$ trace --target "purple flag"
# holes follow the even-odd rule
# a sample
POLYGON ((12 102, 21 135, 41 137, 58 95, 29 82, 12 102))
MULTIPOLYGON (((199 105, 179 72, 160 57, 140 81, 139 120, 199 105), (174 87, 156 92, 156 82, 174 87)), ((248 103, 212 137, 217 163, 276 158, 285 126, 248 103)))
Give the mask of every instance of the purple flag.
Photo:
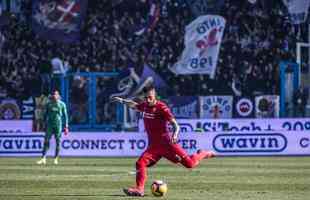
POLYGON ((147 65, 144 65, 143 73, 142 74, 140 80, 141 83, 145 82, 146 80, 152 78, 153 82, 152 80, 153 85, 157 88, 166 88, 168 87, 165 81, 155 72, 147 65))
POLYGON ((138 36, 142 35, 146 32, 148 31, 152 31, 156 25, 159 19, 160 15, 160 4, 153 0, 148 0, 148 2, 150 6, 150 8, 147 19, 145 24, 141 25, 143 27, 140 27, 133 33, 138 36))
POLYGON ((80 38, 80 31, 82 22, 85 17, 87 5, 87 0, 33 0, 32 17, 32 23, 33 29, 40 37, 57 41, 67 43, 77 42, 80 38))

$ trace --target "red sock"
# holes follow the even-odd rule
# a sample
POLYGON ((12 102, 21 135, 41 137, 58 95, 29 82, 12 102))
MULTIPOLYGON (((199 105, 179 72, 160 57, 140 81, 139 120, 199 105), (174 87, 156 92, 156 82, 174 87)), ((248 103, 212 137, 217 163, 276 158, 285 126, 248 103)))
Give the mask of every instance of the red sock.
POLYGON ((203 159, 210 156, 211 158, 210 152, 208 151, 201 151, 201 152, 193 154, 194 155, 188 156, 187 156, 183 158, 181 163, 186 167, 189 168, 193 168, 197 166, 200 162, 203 159))
POLYGON ((187 156, 183 158, 182 159, 181 164, 187 168, 193 168, 198 165, 199 161, 197 161, 197 157, 194 155, 190 156, 187 156))
POLYGON ((146 167, 137 165, 136 170, 137 170, 136 177, 136 184, 137 188, 142 189, 140 190, 144 190, 144 186, 147 178, 147 173, 146 169, 147 171, 146 167))

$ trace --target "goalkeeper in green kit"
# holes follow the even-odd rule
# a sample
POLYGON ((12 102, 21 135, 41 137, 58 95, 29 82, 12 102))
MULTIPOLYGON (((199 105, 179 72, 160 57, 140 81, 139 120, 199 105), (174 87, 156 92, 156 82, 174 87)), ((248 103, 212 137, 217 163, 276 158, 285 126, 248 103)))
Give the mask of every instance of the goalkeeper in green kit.
POLYGON ((46 131, 44 139, 44 145, 42 154, 42 158, 38 161, 37 160, 37 164, 46 164, 46 154, 49 148, 49 145, 51 137, 54 133, 56 143, 55 155, 54 164, 58 164, 59 153, 60 149, 60 142, 62 131, 63 126, 62 125, 62 121, 64 117, 64 134, 67 135, 69 130, 68 129, 68 118, 66 106, 64 102, 60 100, 60 96, 58 90, 54 90, 51 95, 50 100, 47 104, 45 110, 45 117, 47 125, 46 126, 46 131))

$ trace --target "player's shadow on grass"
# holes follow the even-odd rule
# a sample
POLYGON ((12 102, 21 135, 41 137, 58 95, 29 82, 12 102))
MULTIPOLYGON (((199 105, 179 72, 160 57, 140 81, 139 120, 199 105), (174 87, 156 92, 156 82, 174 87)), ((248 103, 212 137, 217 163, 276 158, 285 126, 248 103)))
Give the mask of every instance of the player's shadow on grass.
POLYGON ((123 194, 114 194, 112 195, 103 195, 101 196, 112 197, 129 197, 127 195, 123 194))
MULTIPOLYGON (((115 194, 113 195, 103 195, 101 196, 112 197, 125 197, 123 198, 127 197, 125 198, 131 197, 125 194, 115 194)), ((149 195, 144 195, 144 197, 147 197, 149 195)), ((131 196, 134 197, 139 197, 137 196, 131 196)))
MULTIPOLYGON (((60 194, 56 195, 50 194, 47 196, 56 197, 96 197, 100 196, 102 197, 106 196, 115 197, 126 197, 128 196, 124 194, 124 195, 122 194, 108 195, 101 194, 97 195, 79 194, 60 194)), ((11 196, 28 197, 38 197, 45 196, 47 195, 43 195, 37 194, 39 195, 31 194, 11 194, 9 195, 0 195, 0 197, 3 196, 11 196)))
MULTIPOLYGON (((129 197, 125 194, 114 194, 108 195, 102 194, 96 195, 80 194, 65 194, 51 195, 51 194, 48 196, 55 197, 101 197, 99 196, 104 197, 129 197)), ((9 195, 3 195, 6 196, 11 196, 28 197, 37 197, 46 196, 44 195, 37 194, 39 195, 31 194, 19 194, 21 195, 15 194, 11 194, 9 195)), ((2 196, 1 194, 0 197, 2 196)), ((146 194, 145 196, 147 196, 146 194)))

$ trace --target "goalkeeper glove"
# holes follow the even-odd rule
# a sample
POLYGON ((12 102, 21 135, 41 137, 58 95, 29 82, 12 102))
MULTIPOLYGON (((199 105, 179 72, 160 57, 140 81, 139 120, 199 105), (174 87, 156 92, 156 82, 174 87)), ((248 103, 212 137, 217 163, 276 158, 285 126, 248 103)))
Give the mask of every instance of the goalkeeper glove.
POLYGON ((65 127, 64 130, 64 135, 68 135, 69 131, 68 127, 65 127))

